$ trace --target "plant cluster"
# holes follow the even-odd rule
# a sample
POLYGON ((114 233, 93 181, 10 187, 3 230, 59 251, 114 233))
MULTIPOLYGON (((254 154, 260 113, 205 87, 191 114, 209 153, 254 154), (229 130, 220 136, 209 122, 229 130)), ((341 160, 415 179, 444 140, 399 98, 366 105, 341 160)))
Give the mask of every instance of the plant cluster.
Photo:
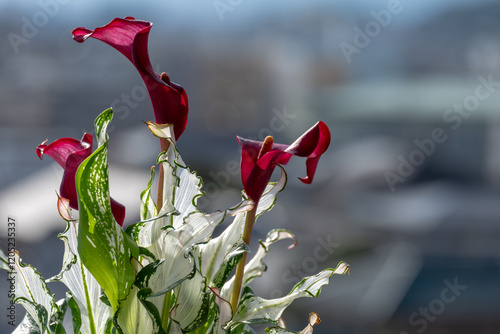
MULTIPOLYGON (((160 152, 157 158, 159 168, 157 196, 153 199, 155 168, 151 169, 150 180, 141 195, 140 220, 124 229, 125 207, 110 197, 108 177, 108 136, 106 130, 113 117, 112 109, 105 110, 95 120, 95 150, 93 136, 85 133, 82 139, 62 138, 49 144, 45 142, 36 147, 39 158, 47 155, 56 161, 64 170, 57 202, 58 211, 67 224, 66 230, 58 236, 66 246, 59 275, 46 280, 31 266, 22 263, 18 252, 0 253, 0 265, 15 278, 15 295, 11 302, 22 305, 27 311, 25 317, 13 333, 191 333, 195 334, 254 333, 251 324, 268 324, 267 333, 291 333, 280 319, 284 309, 299 297, 316 297, 333 274, 343 274, 348 271, 348 265, 342 262, 336 267, 302 279, 285 297, 265 300, 255 294, 248 284, 267 271, 263 259, 275 242, 287 238, 296 243, 293 233, 282 229, 270 231, 250 260, 246 260, 255 219, 273 207, 277 195, 285 186, 287 179, 283 168, 292 156, 306 157, 307 176, 300 179, 306 184, 312 182, 319 159, 330 145, 330 131, 323 122, 318 122, 290 145, 276 144, 270 136, 261 142, 238 138, 241 149, 241 176, 244 192, 233 208, 205 214, 196 206, 197 199, 203 195, 201 178, 184 163, 176 144, 186 127, 188 115, 188 100, 184 89, 170 80, 168 74, 156 74, 150 63, 147 46, 151 23, 127 17, 115 19, 105 26, 96 29, 76 28, 72 36, 78 43, 93 38, 103 41, 119 51, 133 63, 148 89, 156 122, 146 122, 149 131, 160 140, 160 152), (65 297, 57 302, 46 284, 54 281, 64 282, 68 290, 65 297), (276 166, 282 170, 278 182, 269 182, 276 166), (219 235, 213 236, 214 229, 221 224, 228 224, 219 235), (70 321, 64 319, 68 309, 71 313, 70 321), (73 210, 78 210, 78 219, 75 219, 73 210)), ((320 318, 311 312, 309 323, 301 333, 311 333, 320 318)))

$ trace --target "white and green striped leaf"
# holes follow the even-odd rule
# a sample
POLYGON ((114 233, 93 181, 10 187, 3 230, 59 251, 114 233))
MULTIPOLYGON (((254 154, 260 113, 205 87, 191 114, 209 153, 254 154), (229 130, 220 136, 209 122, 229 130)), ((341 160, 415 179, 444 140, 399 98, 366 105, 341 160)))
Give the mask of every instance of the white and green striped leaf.
POLYGON ((348 271, 348 265, 342 262, 334 269, 326 269, 316 275, 304 278, 296 285, 289 294, 283 297, 274 299, 266 299, 256 296, 250 287, 245 287, 235 315, 228 326, 233 327, 241 323, 250 324, 265 323, 276 324, 284 311, 295 299, 303 297, 317 297, 321 291, 322 286, 329 283, 330 277, 334 274, 343 274, 348 271))
POLYGON ((22 327, 35 327, 39 332, 43 333, 47 332, 52 333, 64 333, 62 322, 63 315, 54 300, 43 278, 32 266, 21 263, 21 260, 17 251, 14 251, 14 269, 9 273, 9 278, 14 278, 15 282, 15 295, 14 302, 23 306, 31 318, 24 323, 22 327))
POLYGON ((156 205, 151 195, 152 187, 155 174, 154 167, 152 167, 150 173, 150 178, 147 185, 146 189, 141 192, 141 197, 140 216, 143 221, 149 220, 157 216, 158 213, 156 205))
POLYGON ((312 334, 313 332, 313 327, 321 322, 320 317, 314 312, 310 314, 309 319, 309 324, 300 332, 298 332, 290 331, 284 328, 278 326, 274 327, 266 328, 266 333, 271 334, 312 334))
POLYGON ((186 280, 176 288, 175 293, 177 298, 176 305, 170 315, 173 321, 179 324, 183 331, 188 332, 196 329, 204 325, 208 317, 210 308, 209 307, 211 296, 211 294, 205 282, 205 278, 197 271, 194 276, 188 280, 186 280))
POLYGON ((240 324, 235 327, 235 328, 230 329, 225 333, 232 334, 255 334, 255 333, 251 327, 249 325, 245 324, 240 324))
POLYGON ((5 254, 1 248, 0 250, 0 269, 7 270, 5 271, 10 271, 9 263, 9 259, 8 258, 5 254))
POLYGON ((243 255, 243 253, 249 250, 248 246, 242 241, 242 236, 245 220, 245 213, 241 212, 236 214, 231 224, 217 237, 212 239, 208 243, 197 245, 194 253, 199 265, 202 275, 207 278, 207 283, 212 287, 216 287, 221 288, 223 284, 227 279, 236 265, 243 255))
MULTIPOLYGON (((278 241, 286 239, 291 239, 295 242, 287 248, 292 249, 296 244, 296 239, 294 235, 287 230, 281 229, 276 229, 269 232, 265 240, 260 240, 259 248, 253 257, 245 266, 243 281, 243 286, 248 285, 254 278, 259 277, 267 270, 267 267, 263 261, 264 256, 268 253, 272 244, 278 241)), ((224 284, 222 296, 228 298, 233 289, 234 277, 224 284)))
POLYGON ((162 187, 164 201, 159 211, 151 196, 151 189, 153 182, 154 172, 152 169, 150 179, 146 188, 141 194, 141 222, 135 224, 127 229, 128 233, 131 234, 139 246, 147 248, 159 258, 163 258, 162 254, 156 253, 153 244, 158 241, 164 227, 170 226, 176 229, 180 228, 189 216, 199 211, 196 207, 196 198, 203 194, 201 190, 202 182, 200 178, 185 165, 176 147, 173 137, 173 130, 171 125, 162 126, 154 123, 148 122, 148 126, 154 134, 169 141, 169 147, 167 151, 161 153, 158 157, 157 161, 164 173, 164 181, 162 187))
POLYGON ((286 187, 287 179, 287 175, 283 167, 277 165, 281 170, 280 179, 276 182, 270 182, 266 187, 263 194, 260 199, 258 205, 256 216, 257 217, 263 213, 272 209, 276 201, 277 195, 280 192, 286 187))
POLYGON ((134 286, 131 290, 125 301, 121 302, 120 306, 114 317, 114 322, 115 326, 119 332, 130 334, 137 334, 144 333, 159 334, 163 333, 159 319, 154 319, 154 309, 147 309, 141 300, 138 295, 139 289, 134 286))
POLYGON ((182 159, 175 143, 174 137, 173 124, 161 125, 148 122, 148 127, 155 136, 165 139, 170 143, 168 150, 159 154, 157 162, 164 171, 163 195, 164 201, 161 209, 159 210, 158 217, 163 217, 171 211, 173 206, 178 214, 169 214, 167 221, 163 222, 163 226, 170 225, 177 228, 184 223, 184 219, 192 213, 197 212, 196 199, 204 194, 201 190, 202 183, 201 179, 193 172, 189 168, 182 159))
POLYGON ((25 316, 21 322, 11 334, 42 334, 37 323, 36 322, 31 316, 29 313, 26 313, 25 316))
POLYGON ((147 281, 145 285, 150 289, 153 296, 162 295, 176 287, 184 280, 194 275, 195 268, 195 264, 189 252, 189 245, 185 246, 184 239, 185 234, 180 229, 176 230, 168 228, 164 230, 161 238, 162 242, 157 249, 155 254, 163 254, 160 261, 154 266, 154 270, 146 277, 147 281))

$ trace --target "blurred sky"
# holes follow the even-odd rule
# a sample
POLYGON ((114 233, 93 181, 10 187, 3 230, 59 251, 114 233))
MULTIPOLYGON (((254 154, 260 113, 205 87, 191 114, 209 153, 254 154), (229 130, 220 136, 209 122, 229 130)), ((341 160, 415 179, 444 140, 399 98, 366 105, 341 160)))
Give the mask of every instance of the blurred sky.
MULTIPOLYGON (((69 0, 60 2, 63 7, 69 7, 62 17, 58 17, 57 22, 72 21, 81 16, 88 20, 96 16, 96 12, 115 11, 128 11, 137 16, 142 12, 152 16, 163 16, 173 23, 192 26, 205 25, 218 25, 222 24, 214 8, 215 1, 202 1, 196 0, 192 1, 172 0, 164 1, 156 0, 148 1, 148 7, 138 1, 129 1, 109 0, 104 2, 97 0, 82 1, 69 0), (155 7, 155 11, 150 11, 151 7, 155 7)), ((231 22, 238 24, 249 23, 245 20, 258 20, 266 16, 279 14, 284 15, 313 7, 319 4, 329 6, 345 12, 357 12, 361 17, 369 15, 369 10, 387 7, 388 0, 357 0, 353 1, 337 0, 317 0, 303 1, 299 0, 251 1, 235 1, 235 11, 231 12, 226 16, 224 24, 231 22)), ((411 10, 406 11, 404 19, 397 24, 410 24, 429 17, 452 6, 469 5, 476 5, 489 2, 496 2, 492 0, 477 0, 472 2, 467 0, 443 0, 439 1, 427 0, 401 0, 400 3, 404 6, 411 6, 411 10)), ((0 9, 17 7, 34 10, 36 1, 27 0, 23 1, 3 0, 0 4, 0 9)))

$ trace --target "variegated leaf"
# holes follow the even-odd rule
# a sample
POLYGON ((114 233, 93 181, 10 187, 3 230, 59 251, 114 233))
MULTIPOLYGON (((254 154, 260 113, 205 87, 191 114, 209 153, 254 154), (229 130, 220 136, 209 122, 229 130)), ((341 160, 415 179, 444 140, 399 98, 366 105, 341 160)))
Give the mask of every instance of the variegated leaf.
POLYGON ((348 264, 341 262, 336 269, 326 269, 316 275, 304 278, 297 284, 288 295, 283 297, 269 300, 256 296, 250 287, 245 287, 235 315, 228 326, 233 327, 241 323, 251 324, 264 323, 276 324, 282 313, 295 299, 303 297, 317 297, 321 291, 322 286, 329 283, 330 277, 334 274, 343 274, 348 271, 348 264))
POLYGON ((158 213, 156 205, 154 201, 151 196, 152 187, 155 174, 154 167, 152 167, 150 173, 150 178, 147 185, 146 189, 141 192, 141 197, 140 216, 143 221, 149 220, 157 216, 158 213))
POLYGON ((9 277, 15 279, 15 295, 14 302, 23 306, 31 317, 23 326, 36 326, 41 333, 45 333, 47 331, 51 333, 59 333, 64 332, 62 325, 62 319, 63 315, 54 300, 54 297, 50 293, 43 278, 32 266, 21 263, 18 251, 14 251, 14 269, 10 272, 9 277))
POLYGON ((309 323, 300 333, 298 332, 290 331, 282 327, 274 327, 266 328, 266 333, 271 334, 312 334, 313 332, 313 327, 321 322, 320 318, 319 317, 316 313, 312 312, 309 317, 309 323))
MULTIPOLYGON (((250 261, 245 266, 243 281, 243 286, 248 285, 254 278, 259 277, 267 270, 267 267, 263 261, 264 256, 268 253, 272 244, 280 240, 289 239, 294 240, 294 243, 288 247, 290 249, 295 247, 297 241, 294 235, 289 231, 282 229, 276 229, 269 232, 265 240, 260 242, 259 249, 250 261)), ((224 284, 222 296, 229 298, 229 293, 233 291, 234 276, 231 280, 224 284)))
POLYGON ((276 182, 270 182, 266 187, 263 194, 260 199, 258 205, 256 216, 257 217, 263 213, 272 209, 276 201, 277 194, 282 191, 285 187, 287 182, 287 175, 283 167, 279 166, 281 170, 280 179, 276 182))
POLYGON ((183 331, 188 332, 196 329, 204 325, 208 317, 209 311, 209 304, 211 297, 210 290, 208 289, 203 276, 196 272, 194 276, 188 280, 186 280, 179 286, 175 289, 176 301, 176 305, 171 314, 172 320, 179 324, 183 331))
POLYGON ((42 334, 42 333, 39 328, 36 321, 33 319, 29 313, 26 313, 25 316, 21 322, 11 334, 42 334))
POLYGON ((131 290, 126 300, 121 303, 117 312, 115 313, 114 318, 115 327, 119 328, 123 333, 132 334, 148 333, 155 334, 163 334, 164 332, 161 327, 161 323, 158 316, 156 319, 154 316, 156 310, 153 308, 147 309, 143 302, 145 298, 140 299, 138 295, 139 289, 134 286, 131 290))
POLYGON ((1 248, 0 250, 0 269, 2 269, 8 271, 10 270, 9 264, 9 260, 8 258, 2 250, 1 248))
POLYGON ((188 166, 184 163, 176 146, 174 138, 173 125, 169 124, 161 125, 150 122, 147 122, 148 126, 153 134, 160 138, 166 139, 170 144, 168 150, 160 154, 158 158, 158 163, 164 171, 164 182, 162 186, 164 202, 161 209, 159 210, 158 217, 163 217, 172 211, 172 204, 178 213, 177 215, 170 214, 162 226, 171 225, 176 228, 183 224, 185 218, 194 212, 198 211, 196 204, 196 199, 203 194, 201 190, 202 182, 200 178, 195 173, 191 172, 188 166))

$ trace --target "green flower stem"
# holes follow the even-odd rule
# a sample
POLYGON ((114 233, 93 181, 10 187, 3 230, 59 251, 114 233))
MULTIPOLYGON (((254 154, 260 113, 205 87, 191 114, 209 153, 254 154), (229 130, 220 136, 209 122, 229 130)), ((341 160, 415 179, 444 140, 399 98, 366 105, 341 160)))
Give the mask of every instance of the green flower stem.
POLYGON ((165 295, 162 311, 161 317, 162 325, 163 329, 168 333, 168 328, 170 324, 170 311, 171 297, 172 293, 168 291, 165 295))
MULTIPOLYGON (((246 265, 247 252, 245 252, 242 259, 241 259, 236 268, 234 285, 233 286, 233 291, 231 297, 230 303, 233 311, 233 315, 235 314, 239 300, 242 285, 245 263, 246 265)), ((251 237, 253 226, 255 222, 255 218, 257 209, 257 203, 255 203, 253 208, 247 212, 245 223, 243 235, 243 241, 248 245, 249 245, 251 237)))
MULTIPOLYGON (((158 212, 160 212, 164 202, 163 195, 164 174, 164 170, 163 166, 160 165, 159 176, 158 187, 157 206, 158 212)), ((170 143, 167 139, 161 138, 160 140, 161 148, 161 152, 166 152, 169 148, 170 147, 170 143)))

